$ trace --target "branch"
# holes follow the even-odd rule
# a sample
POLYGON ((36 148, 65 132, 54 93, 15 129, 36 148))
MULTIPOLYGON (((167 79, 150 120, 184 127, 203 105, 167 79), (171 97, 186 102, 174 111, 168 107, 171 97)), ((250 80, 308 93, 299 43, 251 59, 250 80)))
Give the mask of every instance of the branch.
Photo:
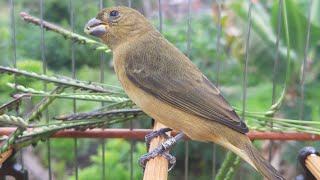
POLYGON ((25 12, 21 12, 20 15, 23 19, 25 21, 29 23, 31 23, 44 28, 47 30, 49 30, 60 34, 66 39, 70 39, 74 42, 81 44, 91 44, 96 46, 96 50, 103 51, 106 53, 110 53, 111 51, 107 46, 102 43, 95 41, 91 39, 72 32, 68 30, 62 28, 58 26, 42 20, 36 17, 30 15, 25 12))
POLYGON ((33 72, 29 72, 24 70, 19 70, 19 69, 1 66, 0 67, 0 73, 5 73, 9 75, 13 74, 17 75, 21 75, 41 80, 47 82, 56 84, 61 85, 65 87, 73 87, 74 89, 87 90, 97 92, 114 93, 113 91, 105 89, 101 86, 96 85, 92 84, 86 84, 82 82, 69 78, 61 78, 46 76, 48 75, 38 74, 33 72))

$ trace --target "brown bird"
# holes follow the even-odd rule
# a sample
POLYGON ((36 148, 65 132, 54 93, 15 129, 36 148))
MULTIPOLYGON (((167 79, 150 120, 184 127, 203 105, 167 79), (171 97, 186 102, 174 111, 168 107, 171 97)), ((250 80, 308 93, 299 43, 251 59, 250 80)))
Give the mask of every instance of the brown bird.
POLYGON ((133 102, 152 118, 173 129, 184 133, 193 140, 204 141, 210 141, 221 145, 235 153, 264 175, 267 179, 284 179, 259 153, 246 135, 248 129, 245 123, 241 120, 234 110, 217 89, 186 56, 167 40, 156 29, 144 16, 137 11, 133 9, 125 7, 111 7, 102 10, 97 16, 89 21, 85 28, 86 33, 98 37, 113 50, 113 60, 115 71, 125 91, 133 102))

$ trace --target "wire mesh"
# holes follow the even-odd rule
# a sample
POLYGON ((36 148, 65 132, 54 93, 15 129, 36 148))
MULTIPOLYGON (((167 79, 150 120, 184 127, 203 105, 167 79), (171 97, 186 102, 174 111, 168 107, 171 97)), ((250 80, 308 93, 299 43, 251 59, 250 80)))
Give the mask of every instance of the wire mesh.
MULTIPOLYGON (((41 20, 40 24, 41 32, 40 44, 41 44, 40 48, 42 64, 42 72, 45 76, 47 73, 47 63, 45 55, 45 45, 44 30, 45 32, 43 25, 44 18, 43 15, 43 0, 39 0, 40 19, 41 20)), ((47 143, 47 152, 48 170, 48 179, 51 180, 52 178, 51 154, 50 139, 48 139, 46 143, 47 143)), ((45 113, 45 119, 46 123, 49 123, 49 115, 48 108, 46 108, 45 113)), ((47 91, 47 85, 44 81, 44 91, 47 91)))
MULTIPOLYGON (((245 47, 245 59, 244 66, 243 85, 243 89, 242 102, 243 100, 242 107, 242 120, 245 121, 246 121, 245 117, 246 113, 247 99, 247 93, 248 75, 248 71, 249 53, 250 38, 251 28, 251 19, 252 1, 250 0, 248 0, 248 7, 247 26, 246 38, 245 47)), ((243 175, 243 171, 240 171, 239 175, 239 179, 242 179, 243 175)), ((241 169, 241 166, 240 167, 241 169)))
MULTIPOLYGON (((15 11, 14 0, 10 0, 10 19, 11 37, 12 51, 12 55, 13 67, 16 68, 17 66, 17 59, 16 42, 16 35, 15 18, 15 11)), ((18 159, 22 165, 22 168, 24 168, 23 153, 23 151, 20 151, 19 154, 19 159, 18 159)), ((14 77, 15 90, 16 92, 17 77, 15 74, 14 77)), ((19 112, 17 109, 16 112, 17 116, 19 113, 19 112)))
POLYGON ((302 66, 301 79, 300 85, 301 83, 300 89, 301 97, 299 111, 299 119, 302 120, 304 115, 304 99, 305 93, 304 95, 305 87, 306 65, 308 53, 309 44, 310 34, 310 22, 312 6, 312 0, 309 0, 308 3, 308 12, 307 25, 306 42, 305 48, 304 51, 304 57, 302 66))
MULTIPOLYGON (((274 62, 273 79, 272 96, 272 103, 271 105, 275 104, 276 100, 276 93, 277 85, 278 73, 279 55, 279 45, 281 28, 281 24, 282 8, 282 0, 279 0, 279 5, 278 3, 279 9, 277 19, 277 33, 276 42, 275 57, 274 62)), ((270 141, 269 148, 269 152, 268 159, 270 163, 272 159, 272 155, 273 141, 270 141)), ((271 125, 272 127, 272 122, 271 125)))
MULTIPOLYGON (((216 53, 216 57, 215 62, 216 62, 215 66, 216 66, 215 72, 216 80, 216 86, 219 90, 219 84, 220 66, 220 54, 221 56, 220 48, 221 44, 220 40, 221 36, 221 9, 222 1, 220 0, 216 0, 216 3, 218 7, 218 18, 217 25, 218 29, 217 32, 216 53)), ((212 147, 212 179, 214 179, 216 174, 216 146, 213 142, 212 147)))
MULTIPOLYGON (((105 179, 106 179, 106 168, 105 159, 106 161, 105 152, 106 151, 105 148, 106 140, 104 139, 102 139, 101 142, 102 155, 101 159, 102 163, 102 178, 105 179)), ((100 54, 100 82, 103 83, 105 82, 104 76, 105 72, 105 64, 106 64, 104 56, 104 54, 106 53, 102 52, 100 54)), ((104 2, 103 0, 99 0, 98 4, 99 10, 102 10, 104 7, 104 2)), ((105 106, 104 105, 103 101, 101 104, 101 107, 105 106)), ((130 165, 130 169, 132 172, 131 167, 131 163, 130 165)))
MULTIPOLYGON (((191 15, 190 17, 191 9, 191 0, 188 0, 187 3, 188 3, 187 18, 187 57, 190 58, 191 49, 190 45, 191 46, 190 38, 191 34, 191 15)), ((187 180, 189 179, 189 141, 185 141, 185 149, 184 166, 184 179, 187 180)))
MULTIPOLYGON (((245 120, 247 94, 248 72, 248 63, 250 59, 249 55, 250 55, 249 49, 250 43, 251 21, 251 12, 253 4, 251 0, 248 0, 248 7, 247 30, 245 47, 246 47, 244 72, 243 77, 243 108, 242 119, 245 120)), ((306 64, 308 56, 309 41, 310 35, 310 23, 312 0, 309 0, 308 11, 308 18, 307 27, 306 42, 302 67, 300 86, 301 96, 299 111, 299 119, 303 119, 304 113, 304 96, 306 72, 306 64)), ((276 99, 276 94, 278 74, 279 52, 279 43, 281 28, 282 4, 282 0, 279 0, 279 7, 277 27, 277 32, 275 52, 272 93, 272 104, 274 104, 276 99)), ((221 32, 221 11, 222 1, 217 0, 218 10, 218 20, 217 24, 218 28, 216 47, 217 45, 216 62, 216 85, 219 86, 220 62, 220 48, 221 44, 220 40, 221 32)), ((45 41, 45 33, 42 22, 43 20, 43 0, 39 0, 39 5, 41 24, 41 32, 40 37, 41 45, 40 50, 41 54, 43 75, 47 73, 47 63, 45 55, 46 46, 45 41)), ((16 40, 14 8, 14 0, 10 0, 10 16, 11 28, 12 58, 13 66, 15 69, 17 64, 16 49, 16 40)), ((190 12, 192 11, 191 0, 187 0, 188 5, 187 24, 187 56, 190 57, 191 47, 190 48, 191 24, 191 17, 190 12)), ((185 141, 185 154, 184 175, 184 179, 189 179, 189 142, 185 141)), ((76 72, 75 42, 72 42, 70 55, 71 57, 71 64, 72 78, 76 78, 76 72)), ((78 174, 78 141, 75 137, 74 142, 74 152, 75 156, 74 163, 74 171, 76 179, 79 179, 78 174)), ((101 53, 100 57, 100 83, 105 83, 104 77, 105 75, 104 68, 106 65, 104 53, 101 53)), ((134 170, 133 165, 134 161, 133 157, 134 147, 134 143, 133 139, 130 143, 130 179, 133 179, 134 170)), ((106 179, 105 150, 105 141, 103 138, 101 142, 102 146, 102 169, 103 179, 106 179)), ((48 151, 47 153, 48 167, 48 178, 52 180, 51 157, 50 142, 48 139, 47 144, 48 151)), ((70 0, 70 5, 69 9, 70 13, 70 19, 71 31, 74 32, 74 20, 75 16, 74 7, 74 1, 70 0)), ((162 1, 158 0, 159 6, 159 31, 163 32, 163 12, 162 1)), ((216 153, 215 145, 213 145, 212 156, 212 175, 214 178, 216 167, 215 168, 216 153)), ((271 141, 269 151, 269 161, 272 157, 272 143, 271 141)), ((104 0, 99 0, 99 9, 101 10, 104 5, 104 0)), ((76 108, 77 104, 75 100, 73 102, 73 113, 77 112, 76 108)), ((45 113, 45 117, 47 124, 49 121, 49 114, 47 110, 45 113)), ((134 128, 131 120, 130 125, 130 131, 134 128)), ((128 0, 128 7, 132 6, 131 0, 128 0)), ((44 84, 44 90, 48 89, 47 88, 46 84, 44 84)))
POLYGON ((250 0, 248 0, 248 11, 247 26, 246 43, 245 47, 246 51, 245 56, 245 60, 243 84, 243 95, 242 99, 243 103, 242 108, 242 120, 245 121, 246 110, 247 102, 246 104, 247 98, 247 91, 248 75, 248 71, 249 53, 250 38, 251 26, 251 19, 252 1, 250 0))
MULTIPOLYGON (((78 139, 76 138, 74 138, 74 167, 75 179, 77 180, 79 179, 78 170, 78 139)), ((75 43, 73 42, 71 42, 71 66, 72 78, 75 79, 76 77, 75 70, 76 72, 76 67, 75 50, 75 43)), ((74 1, 72 0, 70 0, 69 13, 70 11, 70 18, 71 32, 74 32, 74 1)), ((73 113, 76 113, 77 111, 77 107, 76 103, 77 103, 75 99, 73 101, 73 113)), ((75 93, 75 90, 74 91, 75 93)))
MULTIPOLYGON (((134 159, 133 155, 134 151, 134 142, 132 139, 130 142, 130 179, 133 180, 134 169, 133 162, 134 164, 134 159)), ((130 123, 130 130, 133 130, 133 121, 131 118, 130 123)), ((132 1, 130 0, 128 0, 128 7, 130 7, 131 9, 132 5, 132 1)))

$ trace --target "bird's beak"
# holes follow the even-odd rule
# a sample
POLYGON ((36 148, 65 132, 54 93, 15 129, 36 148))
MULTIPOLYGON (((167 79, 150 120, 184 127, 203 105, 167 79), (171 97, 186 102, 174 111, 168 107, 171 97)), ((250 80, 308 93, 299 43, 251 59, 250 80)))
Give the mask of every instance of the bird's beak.
POLYGON ((89 20, 87 24, 85 25, 84 32, 90 35, 94 36, 99 37, 103 34, 106 33, 106 27, 104 27, 108 24, 100 20, 95 18, 91 18, 93 19, 89 20))

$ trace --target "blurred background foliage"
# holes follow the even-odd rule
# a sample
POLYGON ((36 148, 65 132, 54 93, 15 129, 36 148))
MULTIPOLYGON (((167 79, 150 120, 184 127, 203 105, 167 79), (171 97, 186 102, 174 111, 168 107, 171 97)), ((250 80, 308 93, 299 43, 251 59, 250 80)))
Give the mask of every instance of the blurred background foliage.
MULTIPOLYGON (((216 2, 212 0, 192 0, 190 41, 191 51, 187 53, 187 0, 176 0, 174 1, 163 1, 163 12, 164 16, 163 33, 166 38, 186 54, 190 53, 190 58, 212 81, 217 83, 217 62, 218 7, 216 2)), ((254 2, 252 7, 249 55, 247 102, 247 109, 251 111, 266 111, 271 106, 272 92, 273 71, 276 48, 278 5, 278 1, 261 0, 254 2)), ((242 108, 243 74, 245 56, 245 43, 247 32, 248 1, 227 1, 222 3, 221 26, 221 35, 219 87, 234 107, 242 108)), ((301 95, 300 89, 302 68, 306 43, 308 7, 308 1, 286 0, 290 38, 292 69, 288 91, 285 102, 276 116, 294 119, 298 119, 299 106, 301 95)), ((42 74, 41 51, 41 29, 25 22, 18 16, 22 10, 40 18, 40 10, 39 1, 33 0, 20 0, 14 2, 15 10, 16 48, 17 68, 42 74)), ((311 12, 311 20, 309 50, 307 50, 304 113, 303 120, 320 121, 319 89, 320 85, 319 69, 320 65, 319 57, 320 23, 320 1, 313 1, 311 12)), ((71 76, 71 42, 64 39, 61 35, 51 32, 45 32, 45 42, 44 53, 48 66, 47 74, 56 75, 71 76)), ((101 147, 100 140, 80 139, 78 145, 79 179, 101 179, 101 147)), ((106 140, 106 172, 108 179, 129 179, 129 143, 123 140, 106 140)), ((54 176, 58 179, 74 179, 73 166, 74 155, 73 151, 73 140, 67 139, 51 139, 52 165, 54 176)), ((76 79, 100 82, 100 63, 101 53, 87 46, 75 44, 76 79)), ((190 173, 190 179, 210 179, 212 166, 212 145, 207 143, 191 142, 189 151, 190 173)), ((0 1, 0 66, 13 66, 12 32, 10 26, 10 1, 0 1)), ((282 164, 276 168, 285 171, 285 176, 291 179, 296 175, 297 151, 306 144, 320 147, 319 143, 301 142, 281 142, 282 146, 275 151, 281 157, 276 164, 282 164)), ((70 30, 70 1, 46 0, 43 4, 43 19, 70 30)), ((99 1, 74 0, 74 31, 84 36, 83 29, 86 22, 97 14, 99 7, 99 1)), ((279 64, 276 97, 279 97, 285 77, 286 67, 286 45, 284 30, 284 22, 282 18, 281 23, 279 58, 279 64)), ((154 0, 132 0, 132 6, 144 14, 159 28, 158 1, 154 0)), ((173 153, 178 159, 177 167, 170 174, 170 179, 181 179, 184 172, 184 143, 180 143, 174 148, 173 153)), ((61 114, 72 113, 72 101, 68 100, 58 101, 49 108, 50 117, 61 114)), ((103 56, 107 63, 104 69, 105 84, 119 86, 112 67, 112 54, 107 54, 103 56)), ((5 86, 5 82, 13 82, 13 76, 0 76, 0 104, 6 102, 13 93, 12 89, 5 86)), ((44 167, 48 166, 47 151, 45 144, 41 143, 34 148, 33 155, 40 160, 44 167)), ((241 175, 243 179, 253 179, 262 178, 250 167, 243 163, 235 178, 241 175)), ((86 112, 98 108, 101 103, 92 103, 77 101, 77 112, 86 112)), ((17 83, 38 89, 42 88, 44 84, 18 76, 17 83)), ((221 165, 225 152, 224 148, 216 147, 216 170, 221 165)), ((134 159, 146 152, 142 143, 134 142, 134 159)), ((151 128, 150 121, 134 121, 134 128, 151 128)), ((104 6, 124 5, 128 7, 128 1, 105 1, 104 6)), ((142 171, 134 161, 134 179, 141 179, 142 171)), ((263 152, 267 150, 268 142, 257 141, 263 152)), ((25 107, 30 109, 37 99, 33 99, 25 107)), ((129 127, 127 123, 116 127, 129 127)))

